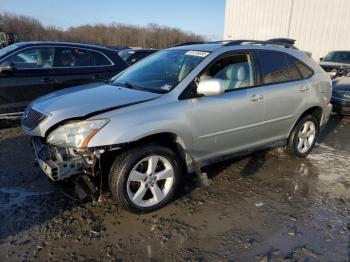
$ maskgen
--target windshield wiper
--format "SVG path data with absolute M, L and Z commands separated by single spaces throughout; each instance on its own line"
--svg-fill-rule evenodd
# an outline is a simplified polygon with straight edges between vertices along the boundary
M 128 82 L 111 82 L 108 84 L 116 86 L 121 86 L 131 89 L 137 89 L 132 83 Z
M 135 89 L 135 87 L 132 83 L 128 82 L 124 82 L 125 87 L 129 88 L 130 89 Z

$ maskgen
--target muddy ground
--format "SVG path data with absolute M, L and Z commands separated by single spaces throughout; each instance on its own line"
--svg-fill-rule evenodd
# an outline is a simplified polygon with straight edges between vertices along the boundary
M 159 211 L 144 215 L 134 215 L 121 210 L 110 201 L 107 193 L 101 203 L 85 203 L 76 200 L 69 194 L 70 184 L 56 185 L 50 183 L 40 170 L 32 165 L 33 156 L 28 141 L 19 128 L 0 129 L 0 261 L 139 261 L 331 261 L 349 261 L 350 249 L 350 119 L 333 117 L 320 139 L 312 155 L 305 159 L 296 159 L 279 150 L 259 152 L 249 156 L 215 165 L 206 170 L 212 180 L 210 188 L 205 191 L 191 184 L 183 188 L 173 203 Z

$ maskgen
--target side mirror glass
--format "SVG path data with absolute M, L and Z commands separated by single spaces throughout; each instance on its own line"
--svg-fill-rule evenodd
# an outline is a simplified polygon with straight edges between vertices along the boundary
M 17 68 L 15 64 L 11 62 L 10 63 L 6 62 L 5 62 L 1 64 L 0 67 L 0 72 L 12 72 L 17 70 Z
M 197 93 L 201 95 L 208 96 L 215 96 L 220 95 L 224 93 L 226 89 L 224 84 L 223 80 L 214 78 L 212 79 L 208 79 L 200 81 L 197 87 Z
M 322 57 L 321 56 L 320 61 L 323 61 L 324 58 Z

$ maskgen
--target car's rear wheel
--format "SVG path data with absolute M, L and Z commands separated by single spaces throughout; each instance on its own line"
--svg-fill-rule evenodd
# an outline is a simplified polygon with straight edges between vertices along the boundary
M 180 177 L 180 166 L 177 156 L 168 148 L 162 146 L 152 145 L 148 145 L 135 148 L 127 151 L 118 156 L 111 170 L 109 182 L 110 191 L 114 200 L 125 209 L 135 212 L 149 212 L 161 208 L 171 201 L 176 190 Z
M 316 118 L 310 115 L 307 115 L 300 119 L 294 128 L 289 138 L 288 145 L 289 152 L 297 156 L 302 158 L 307 156 L 312 151 L 317 139 L 319 131 L 319 124 Z

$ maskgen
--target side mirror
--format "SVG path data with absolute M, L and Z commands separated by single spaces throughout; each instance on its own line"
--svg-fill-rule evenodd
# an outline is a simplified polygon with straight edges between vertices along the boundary
M 12 72 L 17 70 L 17 68 L 15 64 L 11 62 L 9 63 L 4 62 L 4 63 L 0 65 L 0 72 Z
M 197 93 L 201 95 L 208 96 L 215 96 L 223 94 L 225 92 L 226 88 L 225 88 L 223 80 L 214 78 L 212 79 L 208 79 L 200 81 L 197 87 Z
M 321 56 L 320 61 L 323 61 L 324 58 L 322 57 Z

